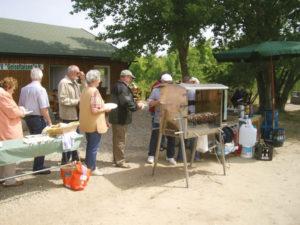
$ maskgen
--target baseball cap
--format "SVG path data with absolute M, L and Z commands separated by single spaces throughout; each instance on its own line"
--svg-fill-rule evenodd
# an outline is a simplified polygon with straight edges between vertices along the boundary
M 167 74 L 163 74 L 161 77 L 161 81 L 164 81 L 169 82 L 173 81 L 172 76 L 171 75 L 166 73 Z
M 136 78 L 132 73 L 130 70 L 122 70 L 120 74 L 120 76 L 131 76 L 134 80 Z

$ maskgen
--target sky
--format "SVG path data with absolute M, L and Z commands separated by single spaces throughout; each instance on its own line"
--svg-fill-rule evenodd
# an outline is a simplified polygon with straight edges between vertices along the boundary
M 101 31 L 105 31 L 104 25 L 110 23 L 113 21 L 108 19 L 101 25 L 97 28 L 92 30 L 90 28 L 93 24 L 92 20 L 87 18 L 87 13 L 83 12 L 77 13 L 73 15 L 70 14 L 70 10 L 71 12 L 73 3 L 69 0 L 0 0 L 0 17 L 5 18 L 21 20 L 48 24 L 78 28 L 82 28 L 96 35 Z M 213 35 L 209 32 L 203 35 L 207 37 L 211 37 Z M 158 52 L 157 55 L 162 55 L 166 54 L 165 50 L 164 52 Z M 121 43 L 116 46 L 119 47 L 123 47 L 125 43 Z
M 66 26 L 70 27 L 83 28 L 89 31 L 95 35 L 101 30 L 102 31 L 104 30 L 104 26 L 94 30 L 90 30 L 90 28 L 93 24 L 91 20 L 87 19 L 87 14 L 83 12 L 77 14 L 71 15 L 70 12 L 72 9 L 72 4 L 71 0 L 0 0 L 0 17 L 5 18 L 21 20 L 50 24 L 55 25 Z

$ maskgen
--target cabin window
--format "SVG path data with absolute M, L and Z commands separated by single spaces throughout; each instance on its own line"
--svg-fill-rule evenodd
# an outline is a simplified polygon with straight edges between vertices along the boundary
M 108 96 L 110 93 L 110 66 L 107 66 L 95 65 L 94 68 L 100 71 L 101 75 L 101 81 L 102 81 L 100 89 L 106 93 Z

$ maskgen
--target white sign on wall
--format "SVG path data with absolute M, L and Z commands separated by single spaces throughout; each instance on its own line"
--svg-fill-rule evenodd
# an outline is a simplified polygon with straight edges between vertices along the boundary
M 44 65 L 42 64 L 27 64 L 11 63 L 0 63 L 0 70 L 31 70 L 33 68 L 40 68 L 42 70 L 44 69 Z

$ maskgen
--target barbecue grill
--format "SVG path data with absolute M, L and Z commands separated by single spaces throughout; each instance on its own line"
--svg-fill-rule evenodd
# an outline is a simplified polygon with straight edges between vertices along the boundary
M 153 169 L 153 174 L 154 174 L 157 163 L 161 139 L 162 135 L 180 137 L 182 152 L 186 175 L 186 182 L 188 187 L 188 177 L 186 156 L 184 143 L 184 139 L 192 138 L 210 134 L 219 134 L 219 146 L 220 146 L 222 137 L 221 133 L 222 123 L 227 117 L 227 91 L 228 87 L 220 84 L 165 84 L 161 86 L 160 95 L 160 126 L 159 137 L 155 157 L 155 161 Z M 224 148 L 221 146 L 223 170 L 224 174 L 226 174 Z M 193 101 L 188 101 L 188 95 L 194 91 L 195 97 Z M 192 152 L 191 165 L 192 165 L 196 149 L 196 145 Z M 194 110 L 192 112 L 189 110 L 189 106 L 193 106 Z

